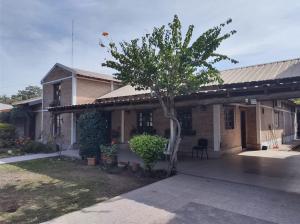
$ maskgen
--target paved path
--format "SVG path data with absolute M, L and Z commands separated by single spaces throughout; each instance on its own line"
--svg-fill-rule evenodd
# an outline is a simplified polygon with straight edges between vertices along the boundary
M 2 164 L 6 164 L 18 162 L 31 160 L 45 158 L 58 156 L 60 154 L 56 153 L 40 153 L 38 154 L 34 154 L 18 156 L 5 158 L 0 159 L 0 165 Z
M 278 153 L 257 154 L 249 153 L 252 155 L 243 155 L 219 160 L 199 161 L 186 168 L 187 173 L 195 170 L 190 174 L 180 174 L 122 195 L 79 211 L 67 214 L 46 223 L 55 224 L 61 223 L 68 224 L 84 223 L 119 224 L 137 224 L 141 223 L 150 224 L 166 224 L 193 223 L 210 224 L 214 223 L 223 224 L 269 224 L 273 223 L 288 224 L 300 224 L 300 193 L 297 187 L 289 185 L 300 178 L 300 164 L 299 155 L 291 153 L 286 154 Z M 279 183 L 280 187 L 272 187 L 269 181 L 271 177 L 274 185 Z M 233 175 L 224 175 L 231 172 Z M 204 171 L 200 172 L 203 167 Z

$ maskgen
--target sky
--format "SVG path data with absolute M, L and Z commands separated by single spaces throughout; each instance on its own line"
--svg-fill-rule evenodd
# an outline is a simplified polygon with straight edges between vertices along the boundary
M 72 20 L 74 20 L 74 54 L 73 63 L 74 67 L 112 75 L 113 71 L 100 66 L 108 56 L 104 48 L 99 47 L 99 39 L 104 31 L 108 32 L 111 39 L 116 42 L 127 41 L 141 36 L 152 31 L 153 27 L 164 25 L 170 22 L 175 14 L 179 16 L 184 30 L 191 24 L 195 25 L 194 34 L 194 39 L 208 29 L 225 21 L 230 17 L 234 21 L 227 27 L 224 32 L 234 29 L 237 33 L 221 45 L 217 52 L 225 54 L 239 61 L 236 65 L 225 63 L 217 65 L 220 70 L 230 68 L 290 59 L 300 57 L 300 0 L 253 0 L 249 1 L 233 0 L 116 0 L 0 0 L 0 95 L 4 94 L 9 95 L 13 94 L 29 85 L 40 85 L 40 81 L 43 77 L 52 67 L 57 62 L 68 66 L 72 66 L 72 34 Z

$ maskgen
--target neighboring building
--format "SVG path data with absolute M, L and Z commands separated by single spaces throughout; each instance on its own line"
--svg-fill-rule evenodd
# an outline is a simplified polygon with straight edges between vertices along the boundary
M 9 112 L 13 107 L 11 105 L 7 104 L 0 103 L 0 113 L 3 112 Z
M 180 153 L 188 155 L 194 145 L 196 145 L 199 138 L 207 138 L 209 151 L 212 156 L 227 153 L 239 152 L 243 149 L 260 149 L 264 145 L 275 149 L 283 143 L 291 142 L 296 136 L 297 128 L 295 104 L 289 99 L 300 98 L 300 59 L 289 60 L 221 71 L 221 77 L 225 82 L 221 85 L 212 85 L 201 88 L 197 93 L 176 98 L 177 111 L 183 128 L 182 141 L 180 148 Z M 127 148 L 127 142 L 134 133 L 149 132 L 168 137 L 169 131 L 169 121 L 164 117 L 158 101 L 147 91 L 137 91 L 129 86 L 123 86 L 111 76 L 70 68 L 57 63 L 42 80 L 43 94 L 41 105 L 41 136 L 43 141 L 58 133 L 62 134 L 64 148 L 75 148 L 78 138 L 77 118 L 87 111 L 96 109 L 109 112 L 111 116 L 111 129 L 106 131 L 120 134 L 119 143 L 123 148 Z

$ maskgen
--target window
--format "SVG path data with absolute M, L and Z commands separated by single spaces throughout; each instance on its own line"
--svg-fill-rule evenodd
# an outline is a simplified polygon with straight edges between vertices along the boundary
M 139 133 L 148 133 L 152 130 L 153 126 L 153 115 L 152 111 L 140 111 L 138 112 L 137 113 L 137 128 Z
M 235 123 L 234 125 L 235 121 L 234 123 L 235 117 L 234 108 L 230 107 L 226 107 L 224 111 L 225 125 L 225 129 L 234 129 Z
M 52 106 L 56 106 L 60 105 L 61 95 L 61 83 L 56 83 L 58 84 L 54 84 L 53 87 L 54 89 L 53 102 L 54 105 Z
M 58 136 L 61 135 L 61 128 L 63 120 L 61 115 L 59 114 L 54 116 L 53 131 L 54 136 Z
M 192 109 L 190 108 L 187 108 L 183 109 L 178 109 L 177 112 L 177 116 L 181 126 L 182 130 L 182 134 L 185 135 L 191 135 L 195 134 L 195 131 L 192 130 Z

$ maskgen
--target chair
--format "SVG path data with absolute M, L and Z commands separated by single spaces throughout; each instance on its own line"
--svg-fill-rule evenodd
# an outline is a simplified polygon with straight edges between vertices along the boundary
M 207 150 L 208 146 L 208 140 L 203 138 L 202 138 L 198 140 L 198 145 L 194 146 L 192 149 L 192 159 L 194 156 L 194 151 L 196 151 L 196 158 L 200 157 L 199 156 L 199 151 L 201 151 L 201 161 L 203 157 L 203 154 L 205 151 L 207 159 L 208 159 L 208 154 Z

